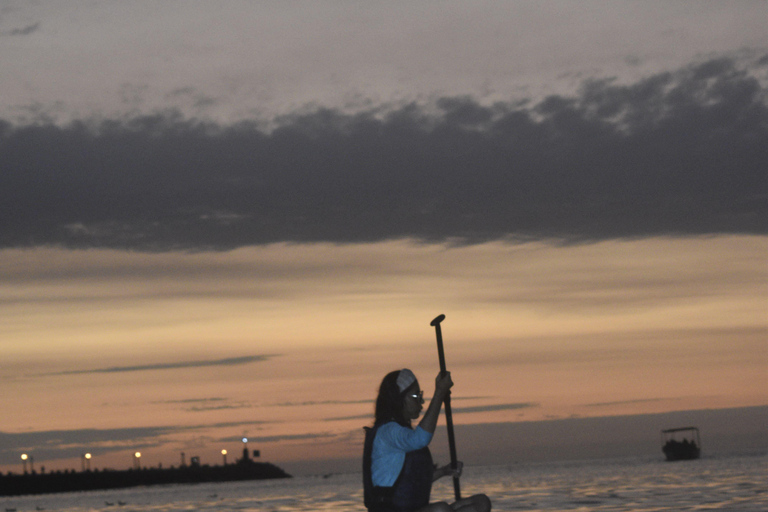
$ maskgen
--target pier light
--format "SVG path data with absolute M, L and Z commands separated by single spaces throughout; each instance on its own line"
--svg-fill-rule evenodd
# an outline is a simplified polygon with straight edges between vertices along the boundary
M 141 453 L 137 451 L 137 452 L 134 453 L 134 468 L 136 469 L 140 469 L 140 463 Z
M 84 456 L 86 467 L 86 469 L 90 471 L 91 468 L 90 463 L 92 457 L 91 453 L 86 453 Z
M 222 448 L 221 453 L 223 457 L 223 465 L 226 465 L 227 463 L 227 450 Z
M 32 456 L 25 453 L 20 456 L 22 457 L 21 458 L 23 463 L 23 470 L 26 475 L 27 469 L 27 460 L 29 463 L 29 470 L 30 472 L 34 472 L 33 462 L 33 458 Z

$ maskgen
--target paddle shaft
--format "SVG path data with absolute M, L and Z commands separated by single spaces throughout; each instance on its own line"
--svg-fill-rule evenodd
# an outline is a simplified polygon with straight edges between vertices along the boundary
M 450 454 L 451 466 L 453 470 L 457 470 L 457 458 L 451 408 L 450 390 L 444 401 L 445 413 Z M 440 323 L 446 316 L 440 315 L 432 321 L 431 325 L 435 327 L 438 350 L 439 361 L 441 374 L 446 374 L 446 367 L 441 328 Z M 457 501 L 461 499 L 459 476 L 453 475 L 453 481 L 455 498 Z

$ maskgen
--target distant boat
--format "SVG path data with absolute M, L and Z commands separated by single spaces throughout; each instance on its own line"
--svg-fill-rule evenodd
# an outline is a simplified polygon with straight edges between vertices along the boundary
M 698 428 L 694 427 L 683 427 L 661 430 L 662 449 L 667 461 L 690 460 L 699 459 L 701 451 L 701 442 Z

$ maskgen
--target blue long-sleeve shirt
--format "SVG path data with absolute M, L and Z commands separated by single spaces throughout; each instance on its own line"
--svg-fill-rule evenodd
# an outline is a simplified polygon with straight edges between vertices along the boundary
M 371 458 L 372 462 L 371 469 L 372 481 L 374 486 L 390 487 L 394 484 L 402 469 L 406 453 L 423 448 L 429 444 L 434 435 L 418 426 L 414 429 L 408 428 L 393 421 L 382 425 L 378 429 L 373 444 Z

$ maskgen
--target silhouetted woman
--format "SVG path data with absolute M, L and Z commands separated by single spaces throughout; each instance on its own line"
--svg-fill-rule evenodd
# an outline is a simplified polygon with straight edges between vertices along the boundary
M 424 415 L 416 428 L 412 428 L 411 422 L 419 417 L 424 403 L 423 393 L 414 374 L 407 368 L 387 374 L 382 381 L 376 403 L 374 427 L 367 428 L 363 460 L 363 472 L 365 505 L 370 512 L 488 512 L 491 508 L 490 500 L 483 493 L 449 504 L 445 502 L 429 503 L 432 482 L 443 476 L 455 475 L 449 464 L 439 468 L 434 468 L 428 446 L 433 436 L 442 404 L 453 384 L 449 372 L 436 378 L 434 394 Z M 462 463 L 458 463 L 457 476 L 461 473 Z

